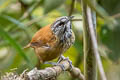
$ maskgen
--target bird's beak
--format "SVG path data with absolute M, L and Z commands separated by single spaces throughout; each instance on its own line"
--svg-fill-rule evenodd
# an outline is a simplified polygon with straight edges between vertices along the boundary
M 73 21 L 71 20 L 75 17 L 74 16 L 70 16 L 69 15 L 68 20 L 67 19 L 65 23 L 70 22 L 68 21 Z
M 69 18 L 70 22 L 74 17 L 75 16 L 70 16 Z

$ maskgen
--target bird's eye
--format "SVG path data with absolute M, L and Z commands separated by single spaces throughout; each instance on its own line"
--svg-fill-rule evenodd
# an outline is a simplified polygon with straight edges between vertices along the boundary
M 60 22 L 59 26 L 60 25 L 64 25 L 64 22 Z

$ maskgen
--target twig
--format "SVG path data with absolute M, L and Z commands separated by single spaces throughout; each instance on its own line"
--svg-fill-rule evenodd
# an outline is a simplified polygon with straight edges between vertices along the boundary
M 55 80 L 58 75 L 63 71 L 61 67 L 59 66 L 55 66 L 53 67 L 49 67 L 43 70 L 39 70 L 36 68 L 35 68 L 28 72 L 25 71 L 19 76 L 15 74 L 12 73 L 8 74 L 8 72 L 6 76 L 5 74 L 1 79 L 2 80 L 6 80 L 4 79 L 9 80 L 19 80 L 17 79 L 22 80 Z M 68 61 L 66 60 L 63 61 L 59 64 L 62 65 L 63 65 L 65 69 L 65 71 L 68 71 L 71 75 L 72 77 L 77 78 L 80 80 L 84 80 L 84 77 L 80 70 L 80 69 L 77 68 L 73 66 L 72 70 L 70 70 L 70 65 Z
M 29 26 L 35 23 L 40 21 L 41 20 L 48 15 L 46 13 L 46 15 L 33 19 L 26 23 L 24 24 L 27 26 Z M 72 21 L 82 21 L 82 19 L 72 19 Z
M 74 8 L 75 0 L 72 0 L 71 7 L 70 6 L 69 16 L 71 16 L 73 12 Z
M 82 21 L 82 19 L 72 19 L 72 21 Z

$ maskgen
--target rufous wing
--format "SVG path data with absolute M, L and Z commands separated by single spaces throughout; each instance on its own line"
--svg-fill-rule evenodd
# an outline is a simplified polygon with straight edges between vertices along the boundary
M 31 41 L 25 48 L 31 47 L 35 48 L 36 47 L 49 46 L 54 46 L 54 44 L 55 44 L 57 40 L 55 39 L 57 39 L 55 35 L 53 33 L 50 26 L 52 25 L 48 25 L 42 28 L 38 31 L 36 32 Z

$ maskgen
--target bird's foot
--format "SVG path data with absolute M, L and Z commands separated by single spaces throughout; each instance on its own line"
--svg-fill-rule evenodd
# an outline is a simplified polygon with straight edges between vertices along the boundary
M 73 62 L 69 60 L 69 57 L 66 58 L 62 55 L 61 55 L 57 63 L 57 65 L 58 65 L 63 69 L 61 70 L 65 71 L 65 69 L 64 65 L 60 64 L 59 63 L 64 60 L 67 60 L 69 62 L 70 66 L 70 72 L 73 68 L 72 63 Z
M 72 70 L 73 66 L 72 65 L 72 61 L 69 60 L 69 57 L 67 57 L 67 58 L 62 55 L 59 57 L 57 64 L 56 62 L 44 62 L 44 64 L 50 64 L 54 66 L 60 66 L 64 72 L 65 70 L 65 66 L 62 64 L 60 64 L 61 61 L 66 60 L 69 62 L 70 66 L 70 72 Z

